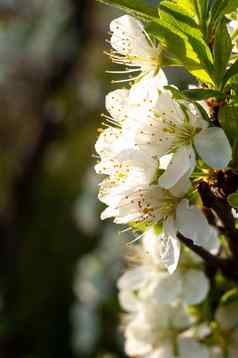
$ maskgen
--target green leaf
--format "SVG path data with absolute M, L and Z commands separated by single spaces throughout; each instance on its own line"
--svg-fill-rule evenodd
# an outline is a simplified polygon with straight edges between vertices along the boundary
M 184 37 L 176 33 L 166 22 L 161 21 L 158 24 L 154 23 L 149 24 L 146 28 L 147 32 L 160 40 L 161 44 L 167 48 L 168 52 L 176 58 L 178 64 L 183 65 L 189 69 L 195 69 L 199 70 L 201 67 L 198 60 L 194 54 L 192 50 L 186 42 Z M 192 55 L 191 52 L 192 51 Z
M 179 100 L 185 100 L 187 99 L 185 95 L 184 96 L 183 92 L 173 86 L 168 85 L 163 87 L 165 88 L 163 89 L 166 89 L 170 91 L 174 99 Z
M 222 84 L 223 80 L 230 58 L 232 50 L 232 42 L 229 34 L 228 31 L 225 18 L 222 19 L 217 27 L 216 31 L 215 42 L 214 54 L 215 58 L 215 75 L 216 83 L 218 87 Z
M 208 4 L 207 0 L 192 0 L 195 10 L 197 14 L 198 20 L 200 27 L 205 39 L 207 36 L 207 14 Z
M 220 108 L 218 117 L 219 121 L 219 122 L 224 130 L 232 146 L 238 134 L 238 107 L 230 105 L 223 106 L 225 107 Z
M 233 302 L 238 300 L 238 289 L 236 288 L 234 288 L 230 290 L 224 294 L 221 298 L 221 304 L 224 305 L 230 304 L 233 303 Z
M 169 1 L 163 1 L 160 6 L 160 18 L 157 25 L 155 23 L 150 30 L 153 31 L 160 40 L 177 59 L 182 64 L 195 76 L 201 81 L 206 83 L 213 84 L 213 77 L 214 73 L 213 58 L 209 47 L 204 40 L 203 35 L 196 22 L 191 16 L 189 12 L 176 3 Z
M 230 13 L 237 10 L 238 6 L 238 0 L 228 0 L 227 2 L 226 0 L 226 5 L 223 11 L 226 14 Z
M 237 61 L 233 63 L 229 69 L 227 71 L 224 77 L 223 82 L 223 86 L 225 85 L 230 78 L 238 73 L 238 59 Z
M 176 0 L 175 2 L 182 8 L 191 16 L 196 16 L 197 14 L 197 13 L 196 9 L 195 4 L 196 1 L 192 0 Z
M 234 11 L 238 8 L 238 0 L 214 0 L 211 8 L 210 17 L 210 23 L 212 28 L 213 26 L 213 25 L 217 23 L 217 21 L 225 15 Z
M 142 20 L 147 21 L 156 21 L 158 18 L 158 12 L 157 7 L 146 4 L 146 2 L 142 0 L 96 0 L 98 1 L 105 4 L 116 7 Z
M 192 101 L 197 101 L 205 99 L 210 98 L 222 99 L 224 96 L 225 95 L 221 92 L 213 90 L 207 89 L 193 89 L 189 90 L 185 90 L 181 92 L 189 99 L 194 100 Z
M 238 107 L 233 105 L 227 105 L 221 108 L 220 108 L 218 117 L 219 121 L 219 122 L 223 128 L 232 147 L 232 160 L 231 164 L 232 168 L 237 169 L 238 167 Z
M 227 199 L 230 206 L 234 208 L 238 209 L 238 192 L 235 193 L 231 194 L 230 194 Z
M 176 0 L 175 2 L 188 13 L 189 13 L 191 17 L 196 17 L 196 21 L 201 24 L 202 19 L 206 19 L 207 7 L 207 0 Z

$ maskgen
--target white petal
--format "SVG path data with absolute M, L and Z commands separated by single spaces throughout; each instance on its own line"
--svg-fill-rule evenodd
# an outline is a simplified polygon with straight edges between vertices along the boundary
M 172 342 L 168 342 L 166 345 L 164 344 L 157 350 L 151 354 L 146 357 L 147 358 L 175 358 L 173 351 L 174 350 L 173 347 Z
M 101 156 L 105 157 L 109 157 L 114 151 L 114 145 L 117 141 L 120 135 L 120 131 L 118 129 L 110 127 L 110 128 L 105 129 L 100 135 L 97 140 L 95 146 L 96 152 Z
M 170 92 L 168 91 L 163 91 L 159 97 L 158 96 L 158 100 L 156 104 L 156 110 L 160 115 L 161 119 L 165 118 L 167 122 L 168 121 L 172 121 L 174 124 L 183 125 L 184 121 L 184 114 L 179 105 L 172 97 Z
M 178 341 L 179 357 L 186 358 L 191 358 L 191 352 L 192 354 L 192 358 L 209 358 L 209 352 L 208 348 L 204 345 L 196 341 L 195 339 L 191 338 L 183 337 L 179 337 Z
M 202 246 L 209 251 L 211 253 L 215 255 L 218 253 L 221 245 L 219 238 L 219 234 L 216 228 L 215 228 L 210 225 L 209 226 L 208 238 L 207 242 Z
M 133 291 L 129 290 L 123 290 L 119 292 L 119 301 L 122 308 L 123 309 L 126 311 L 131 312 L 135 312 L 139 309 L 140 305 L 140 302 L 136 295 Z
M 182 292 L 183 296 L 183 300 L 187 303 L 186 304 L 192 305 L 201 303 L 206 297 L 208 293 L 209 289 L 209 282 L 207 278 L 203 272 L 199 270 L 193 270 L 191 269 L 189 270 L 183 274 L 183 288 Z
M 149 353 L 152 349 L 151 345 L 142 341 L 131 336 L 127 336 L 129 337 L 126 337 L 125 348 L 125 350 L 128 356 L 137 356 L 138 354 L 141 355 Z
M 168 85 L 168 81 L 164 71 L 161 68 L 158 75 L 157 74 L 158 80 L 158 88 L 162 90 L 163 90 L 163 87 L 167 85 Z
M 199 155 L 209 167 L 216 169 L 223 169 L 228 165 L 232 158 L 232 150 L 229 142 L 222 128 L 214 127 L 210 127 L 197 134 L 194 138 L 194 144 L 197 151 Z
M 184 236 L 194 241 L 195 244 L 202 246 L 204 246 L 208 240 L 209 232 L 209 226 L 207 220 L 202 211 L 202 210 L 194 206 L 189 206 L 188 200 L 184 199 L 177 205 L 176 214 L 176 225 L 179 232 Z
M 105 220 L 109 218 L 117 216 L 118 212 L 118 210 L 114 208 L 110 207 L 107 208 L 102 212 L 100 216 L 101 220 Z
M 169 190 L 174 196 L 180 198 L 184 196 L 188 192 L 191 187 L 191 182 L 188 176 L 186 175 L 183 177 L 171 188 Z
M 180 256 L 181 248 L 180 242 L 177 238 L 176 234 L 177 230 L 175 224 L 175 223 L 172 217 L 169 217 L 165 222 L 163 227 L 164 231 L 164 235 L 163 240 L 167 240 L 166 245 L 167 245 L 166 254 L 163 258 L 163 264 L 167 267 L 168 271 L 170 274 L 174 273 L 178 265 L 179 260 Z
M 166 77 L 163 71 L 161 70 L 160 70 L 158 75 L 155 76 L 151 73 L 145 76 L 137 83 L 132 86 L 130 90 L 129 97 L 129 101 L 130 105 L 139 106 L 138 111 L 142 106 L 152 109 L 159 97 L 159 89 L 168 84 Z
M 173 307 L 172 316 L 171 318 L 172 322 L 171 321 L 172 327 L 182 329 L 188 328 L 191 325 L 192 321 L 191 315 L 188 313 L 184 305 L 180 304 L 178 305 Z
M 128 15 L 125 15 L 113 20 L 110 25 L 110 29 L 112 32 L 111 45 L 117 52 L 126 56 L 135 56 L 135 60 L 131 61 L 138 65 L 145 65 L 149 64 L 145 60 L 146 58 L 150 59 L 150 58 L 155 56 L 155 49 L 149 43 L 145 35 L 144 30 L 142 23 L 135 19 L 135 18 Z
M 155 223 L 160 221 L 162 218 L 162 214 L 159 208 L 154 210 L 153 208 L 157 208 L 159 200 L 164 197 L 164 193 L 162 189 L 157 186 L 150 186 L 150 189 L 147 184 L 146 186 L 142 186 L 135 188 L 124 198 L 120 202 L 118 208 L 118 216 L 116 220 L 117 223 L 126 223 L 130 221 L 139 220 L 150 220 Z M 152 210 L 147 211 L 149 206 Z
M 146 253 L 148 253 L 156 265 L 161 263 L 161 250 L 160 235 L 156 234 L 156 229 L 155 229 L 152 227 L 148 229 L 143 236 L 143 246 Z
M 129 90 L 125 89 L 117 89 L 117 90 L 110 92 L 106 97 L 106 108 L 107 110 L 113 118 L 119 122 L 125 120 L 127 112 L 128 106 L 128 102 Z
M 141 349 L 146 351 L 151 350 L 151 331 L 150 327 L 152 323 L 150 319 L 148 320 L 146 316 L 146 312 L 144 312 L 143 307 L 141 310 L 133 319 L 127 326 L 125 331 L 125 335 L 128 340 L 133 339 L 131 340 L 135 340 L 139 343 L 140 342 L 144 344 L 144 348 L 142 345 Z M 137 353 L 134 353 L 134 355 L 138 355 L 138 351 Z
M 166 170 L 160 178 L 159 181 L 159 185 L 164 188 L 169 189 L 174 186 L 177 182 L 187 174 L 189 176 L 193 170 L 196 164 L 195 158 L 195 154 L 193 149 L 192 146 L 181 146 L 175 153 L 173 157 Z
M 149 273 L 145 266 L 139 266 L 127 271 L 119 278 L 118 283 L 118 288 L 121 290 L 136 290 L 140 289 L 144 286 L 146 281 L 147 281 Z
M 160 304 L 171 304 L 175 302 L 181 295 L 183 286 L 182 285 L 181 275 L 179 273 L 175 272 L 173 275 L 166 274 L 162 277 L 161 277 L 154 291 L 154 296 Z
M 132 173 L 132 175 L 130 179 L 135 182 L 143 184 L 150 183 L 152 183 L 151 182 L 156 171 L 157 166 L 157 162 L 149 157 L 143 152 L 139 150 L 136 150 L 132 148 L 133 149 L 129 149 L 123 150 L 117 155 L 115 157 L 119 162 L 123 162 L 127 164 L 129 168 Z M 137 177 L 140 176 L 139 178 Z
M 159 161 L 160 163 L 160 169 L 162 169 L 166 170 L 169 164 L 172 159 L 173 154 L 172 156 L 172 154 L 169 154 L 162 156 Z

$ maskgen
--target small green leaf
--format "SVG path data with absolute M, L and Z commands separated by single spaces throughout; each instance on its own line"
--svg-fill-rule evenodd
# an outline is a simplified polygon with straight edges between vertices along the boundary
M 173 86 L 168 85 L 163 87 L 165 88 L 163 89 L 166 89 L 170 91 L 174 99 L 179 100 L 185 100 L 187 99 L 185 95 L 184 95 L 182 91 L 179 90 Z
M 212 98 L 220 99 L 224 98 L 224 94 L 221 92 L 213 90 L 205 89 L 193 89 L 189 90 L 185 90 L 181 92 L 189 99 L 194 100 L 192 101 L 197 101 L 205 99 Z
M 147 21 L 156 21 L 158 18 L 158 12 L 157 7 L 146 4 L 146 2 L 142 0 L 96 0 L 98 1 L 105 4 L 116 7 L 142 20 Z
M 216 29 L 215 44 L 214 53 L 215 61 L 214 66 L 215 64 L 215 77 L 217 86 L 219 87 L 222 83 L 230 58 L 232 50 L 232 43 L 230 35 L 229 35 L 227 27 L 225 18 L 223 18 L 220 22 Z
M 229 69 L 227 71 L 224 77 L 223 83 L 223 87 L 225 85 L 230 78 L 238 73 L 238 59 L 237 61 L 233 63 Z
M 219 122 L 224 130 L 232 146 L 237 137 L 238 131 L 238 107 L 230 105 L 223 106 L 225 107 L 220 108 L 218 117 L 219 121 Z
M 238 209 L 238 192 L 236 192 L 231 194 L 230 194 L 227 199 L 230 206 L 236 209 Z

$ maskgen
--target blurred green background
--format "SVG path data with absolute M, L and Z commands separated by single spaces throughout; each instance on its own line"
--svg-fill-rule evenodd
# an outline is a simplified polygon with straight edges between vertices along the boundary
M 110 224 L 101 225 L 99 221 L 100 208 L 97 199 L 97 179 L 92 169 L 97 160 L 93 157 L 97 131 L 100 124 L 100 113 L 104 111 L 104 96 L 110 87 L 110 76 L 104 74 L 109 61 L 103 53 L 109 21 L 119 14 L 112 9 L 97 4 L 95 0 L 15 0 L 0 0 L 0 104 L 1 108 L 0 133 L 0 276 L 0 358 L 21 357 L 27 358 L 114 357 L 123 356 L 120 335 L 117 327 L 119 310 L 116 298 L 115 280 L 122 269 L 120 258 L 122 251 L 121 240 Z

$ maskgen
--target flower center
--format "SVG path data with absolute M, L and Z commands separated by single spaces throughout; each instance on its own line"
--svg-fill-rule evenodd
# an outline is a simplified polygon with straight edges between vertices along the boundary
M 180 198 L 174 197 L 169 191 L 165 190 L 163 190 L 164 194 L 164 196 L 159 205 L 159 209 L 162 216 L 166 218 L 167 217 L 175 214 L 176 208 L 179 202 L 180 202 Z
M 182 127 L 176 127 L 174 130 L 175 139 L 172 145 L 171 151 L 174 151 L 180 147 L 186 145 L 192 144 L 193 137 L 198 133 L 199 129 L 197 128 L 195 128 L 188 124 L 186 124 Z
M 144 56 L 138 54 L 134 54 L 130 52 L 124 53 L 125 54 L 120 54 L 113 50 L 108 53 L 112 61 L 113 62 L 117 64 L 124 65 L 129 67 L 133 67 L 135 68 L 133 69 L 129 69 L 122 72 L 126 73 L 130 73 L 138 71 L 148 71 L 152 70 L 156 72 L 159 69 L 160 65 L 160 50 L 157 48 L 152 49 L 151 47 L 150 52 L 151 53 Z

